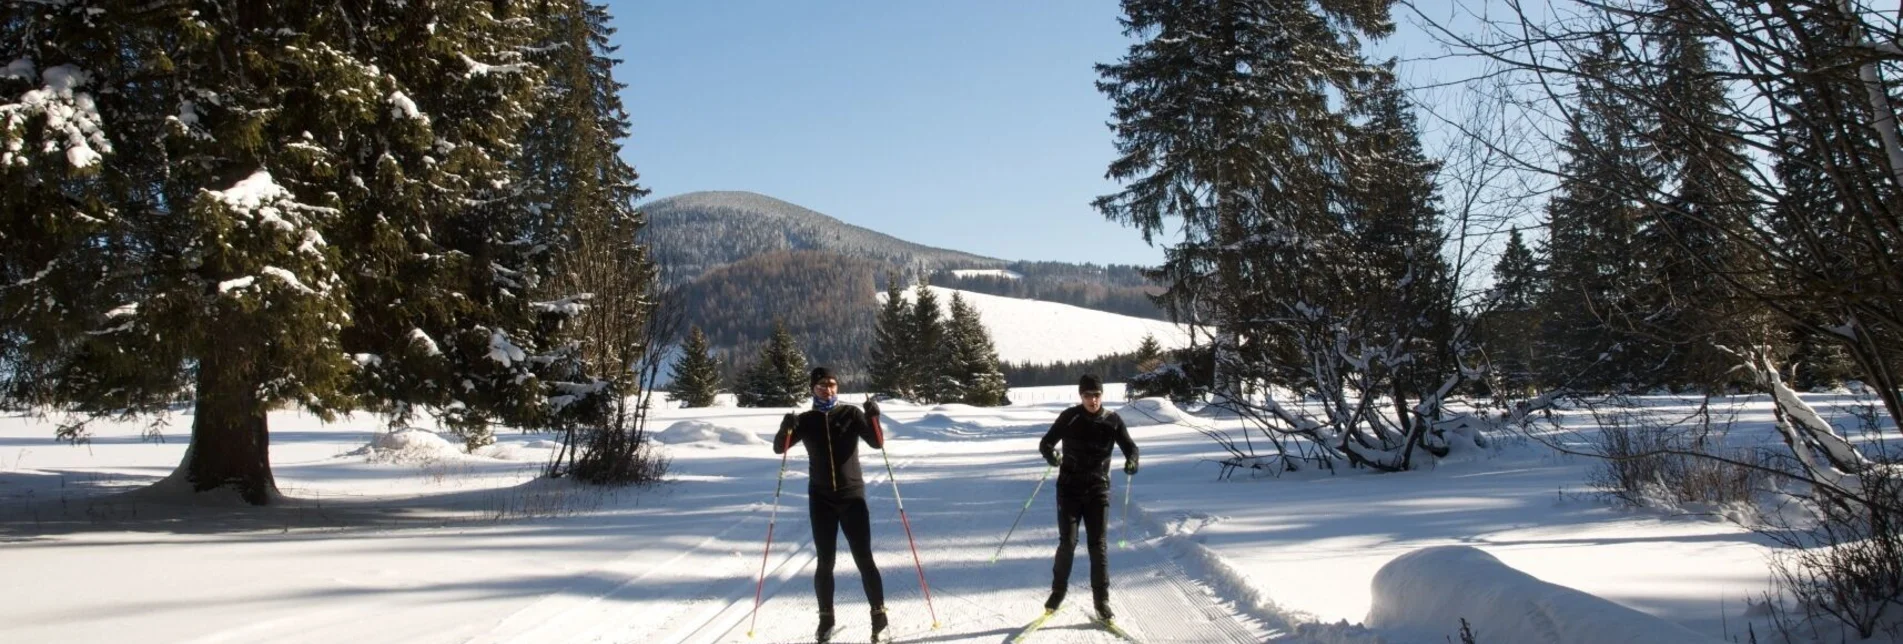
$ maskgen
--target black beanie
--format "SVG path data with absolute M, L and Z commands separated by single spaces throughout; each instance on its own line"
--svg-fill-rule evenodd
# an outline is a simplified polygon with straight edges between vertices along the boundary
M 1080 393 L 1101 393 L 1103 390 L 1101 379 L 1094 375 L 1086 374 L 1080 378 L 1078 388 Z
M 818 367 L 811 370 L 809 381 L 809 386 L 815 386 L 822 380 L 834 377 L 831 371 L 825 367 Z

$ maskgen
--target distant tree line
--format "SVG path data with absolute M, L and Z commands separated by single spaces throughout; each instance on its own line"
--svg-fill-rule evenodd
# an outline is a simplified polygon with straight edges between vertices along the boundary
M 1005 375 L 1000 371 L 994 343 L 975 310 L 954 293 L 947 312 L 939 306 L 936 293 L 919 284 L 912 300 L 906 300 L 898 279 L 889 277 L 885 300 L 876 313 L 875 338 L 856 362 L 868 365 L 863 387 L 879 395 L 925 403 L 961 403 L 982 406 L 1007 405 Z M 730 359 L 725 369 L 709 350 L 704 336 L 694 327 L 684 350 L 673 365 L 672 397 L 686 406 L 708 406 L 721 389 L 734 392 L 741 407 L 790 407 L 809 397 L 805 371 L 811 363 L 781 320 L 773 320 L 770 338 L 755 357 L 744 365 Z M 856 383 L 850 384 L 842 378 L 842 389 L 859 388 Z

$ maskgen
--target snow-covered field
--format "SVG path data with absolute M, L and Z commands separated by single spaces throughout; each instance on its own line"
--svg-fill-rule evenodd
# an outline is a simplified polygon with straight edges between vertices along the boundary
M 1189 328 L 1185 325 L 1094 310 L 1058 303 L 998 296 L 931 286 L 943 315 L 949 316 L 949 305 L 955 293 L 974 308 L 992 336 L 999 359 L 1020 364 L 1049 364 L 1090 360 L 1104 355 L 1135 352 L 1145 335 L 1153 335 L 1165 351 L 1189 345 Z M 907 301 L 915 301 L 914 290 L 905 290 Z M 876 298 L 882 305 L 886 297 L 882 291 Z
M 514 435 L 472 457 L 423 435 L 380 436 L 376 418 L 356 417 L 331 425 L 291 411 L 273 415 L 273 458 L 280 487 L 294 499 L 278 507 L 184 506 L 116 496 L 169 473 L 181 456 L 190 416 L 173 417 L 164 443 L 141 441 L 142 424 L 100 425 L 90 445 L 59 445 L 50 438 L 59 419 L 0 417 L 0 566 L 14 582 L 0 588 L 0 642 L 779 642 L 809 638 L 813 623 L 811 539 L 805 513 L 805 465 L 789 466 L 777 516 L 772 501 L 779 461 L 764 442 L 785 409 L 663 409 L 653 423 L 674 462 L 667 483 L 608 493 L 531 479 L 552 444 L 537 435 Z M 1534 441 L 1510 438 L 1423 472 L 1218 480 L 1217 450 L 1198 430 L 1231 430 L 1235 424 L 1148 402 L 1127 412 L 1144 458 L 1128 504 L 1112 507 L 1113 542 L 1127 533 L 1131 547 L 1112 550 L 1113 599 L 1126 626 L 1146 641 L 1446 642 L 1465 616 L 1483 642 L 1513 641 L 1516 627 L 1571 628 L 1580 641 L 1679 641 L 1739 637 L 1751 617 L 1745 601 L 1767 589 L 1766 541 L 1728 523 L 1699 516 L 1613 509 L 1585 492 L 1586 459 L 1559 456 Z M 862 451 L 873 511 L 875 547 L 899 641 L 1000 642 L 1040 611 L 1056 534 L 1051 486 L 1044 487 L 1001 554 L 999 544 L 1045 470 L 1034 444 L 1072 394 L 1063 387 L 1013 391 L 1014 407 L 888 405 L 889 452 Z M 1113 642 L 1086 622 L 1087 567 L 1080 552 L 1069 605 L 1034 639 L 1051 642 Z M 849 558 L 841 558 L 839 597 L 844 642 L 866 638 L 865 606 Z M 931 593 L 928 605 L 895 506 L 885 456 L 898 480 Z M 1764 440 L 1769 407 L 1760 399 L 1742 400 L 1739 440 Z M 749 620 L 764 554 L 766 573 L 757 625 Z M 1453 588 L 1473 589 L 1499 601 L 1449 596 Z M 770 517 L 776 517 L 773 550 L 762 551 Z

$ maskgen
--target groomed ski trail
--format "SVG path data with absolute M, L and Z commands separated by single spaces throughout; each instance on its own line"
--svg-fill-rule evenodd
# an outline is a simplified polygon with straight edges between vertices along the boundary
M 1040 614 L 1049 589 L 1051 560 L 1056 541 L 1054 486 L 1046 484 L 996 564 L 987 563 L 1045 465 L 1036 456 L 1036 441 L 1044 426 L 1021 426 L 991 430 L 985 439 L 935 440 L 893 436 L 888 444 L 941 626 L 934 630 L 880 456 L 863 452 L 876 558 L 885 585 L 891 642 L 1005 642 Z M 680 563 L 721 556 L 720 569 L 701 572 L 718 578 L 699 585 L 661 615 L 624 605 L 616 596 L 642 594 L 634 589 L 654 570 L 637 572 L 608 565 L 581 575 L 589 581 L 521 609 L 474 642 L 649 642 L 673 644 L 812 642 L 817 618 L 811 582 L 817 555 L 813 547 L 803 481 L 788 480 L 753 637 L 748 632 L 770 498 L 752 506 L 748 514 L 674 558 Z M 1118 625 L 1142 642 L 1261 642 L 1266 637 L 1261 627 L 1239 615 L 1193 579 L 1138 525 L 1132 526 L 1130 548 L 1115 547 L 1124 513 L 1113 503 L 1110 523 L 1112 598 Z M 1087 548 L 1079 544 L 1066 605 L 1025 642 L 1123 644 L 1124 640 L 1091 622 Z M 860 580 L 841 534 L 835 568 L 837 643 L 869 642 L 869 618 Z

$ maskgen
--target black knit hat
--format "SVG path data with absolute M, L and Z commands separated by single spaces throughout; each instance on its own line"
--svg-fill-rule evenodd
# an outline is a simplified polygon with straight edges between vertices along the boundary
M 816 367 L 811 371 L 809 381 L 809 386 L 814 386 L 818 384 L 823 380 L 828 379 L 836 379 L 830 369 L 823 367 Z
M 1078 384 L 1079 393 L 1102 393 L 1103 387 L 1101 380 L 1096 375 L 1086 374 L 1081 377 Z

